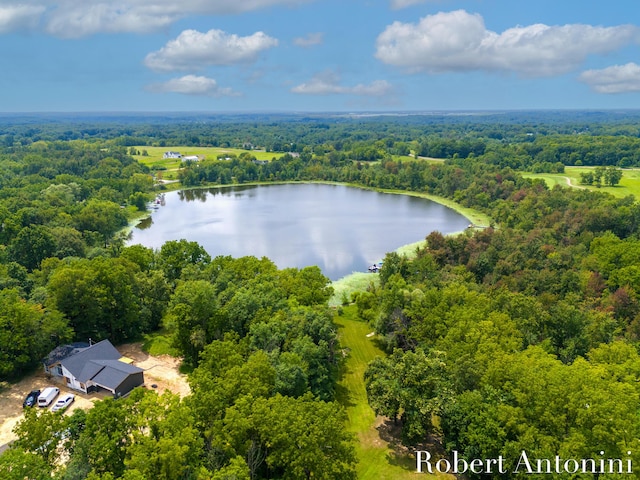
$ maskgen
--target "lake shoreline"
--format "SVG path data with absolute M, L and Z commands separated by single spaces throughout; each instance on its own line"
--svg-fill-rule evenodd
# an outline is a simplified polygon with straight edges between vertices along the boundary
M 284 181 L 282 182 L 255 182 L 223 185 L 215 184 L 186 187 L 178 187 L 179 183 L 175 183 L 171 186 L 179 188 L 163 189 L 162 191 L 194 190 L 203 189 L 221 189 L 239 187 L 254 186 L 298 184 L 314 184 L 343 186 L 381 193 L 412 196 L 429 200 L 447 207 L 468 219 L 471 225 L 482 228 L 490 225 L 492 221 L 488 216 L 474 209 L 465 207 L 449 199 L 421 192 L 370 187 L 351 183 L 323 181 Z M 335 289 L 334 297 L 329 301 L 332 306 L 340 305 L 345 294 L 349 299 L 351 292 L 366 289 L 370 282 L 377 283 L 378 275 L 364 271 L 355 271 L 330 283 Z M 130 221 L 128 225 L 119 232 L 120 238 L 126 239 L 138 224 L 153 215 L 153 211 L 147 211 Z M 394 251 L 399 254 L 406 255 L 410 257 L 415 254 L 417 249 L 425 246 L 426 242 L 424 239 L 416 242 L 398 246 Z M 447 235 L 458 235 L 466 230 L 462 230 Z
M 282 185 L 289 184 L 320 184 L 345 186 L 383 193 L 407 195 L 427 199 L 448 207 L 469 219 L 471 224 L 479 226 L 488 226 L 493 222 L 487 215 L 477 210 L 463 206 L 458 203 L 446 198 L 422 192 L 418 192 L 407 190 L 386 189 L 382 188 L 364 186 L 359 184 L 341 182 L 321 181 L 310 181 L 286 181 L 264 182 L 254 182 L 220 185 L 222 184 L 214 184 L 184 187 L 179 183 L 172 183 L 171 189 L 164 189 L 159 192 L 167 192 L 183 190 L 190 190 L 210 188 L 229 188 L 241 186 Z M 137 223 L 151 216 L 153 212 L 149 211 L 142 216 L 132 221 Z

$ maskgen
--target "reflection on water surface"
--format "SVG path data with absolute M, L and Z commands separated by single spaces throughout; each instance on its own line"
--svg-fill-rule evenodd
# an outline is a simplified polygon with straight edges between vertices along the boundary
M 367 267 L 398 247 L 424 239 L 432 230 L 449 233 L 463 230 L 470 223 L 466 218 L 446 207 L 428 200 L 404 195 L 386 194 L 345 186 L 314 184 L 288 184 L 185 190 L 165 194 L 163 206 L 152 211 L 152 217 L 142 222 L 133 232 L 129 244 L 139 244 L 158 249 L 165 241 L 184 239 L 198 242 L 213 256 L 219 255 L 269 257 L 281 268 L 318 265 L 327 277 L 335 280 L 356 271 L 367 271 Z

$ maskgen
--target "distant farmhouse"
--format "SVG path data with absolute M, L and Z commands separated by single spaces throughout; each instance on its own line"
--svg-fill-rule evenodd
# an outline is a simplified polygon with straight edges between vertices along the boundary
M 182 155 L 178 152 L 172 151 L 168 151 L 163 154 L 163 159 L 178 159 L 182 158 Z
M 205 158 L 203 156 L 202 158 L 199 156 L 194 155 L 190 156 L 186 156 L 182 157 L 182 160 L 186 162 L 186 161 L 197 162 Z
M 86 393 L 98 391 L 102 389 L 109 391 L 117 398 L 127 394 L 134 388 L 144 384 L 143 369 L 130 364 L 131 360 L 124 358 L 107 339 L 91 345 L 84 343 L 77 343 L 57 347 L 43 360 L 45 372 L 55 377 L 60 377 L 64 379 L 67 387 Z

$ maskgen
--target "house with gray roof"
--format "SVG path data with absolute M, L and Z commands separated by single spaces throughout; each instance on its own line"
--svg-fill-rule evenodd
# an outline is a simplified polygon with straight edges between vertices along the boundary
M 43 360 L 45 372 L 53 376 L 62 378 L 69 388 L 83 392 L 88 393 L 102 389 L 110 391 L 114 396 L 118 397 L 128 394 L 133 388 L 144 384 L 143 369 L 132 365 L 129 360 L 124 358 L 107 339 L 92 345 L 84 344 L 76 344 L 61 346 L 52 351 L 47 358 Z

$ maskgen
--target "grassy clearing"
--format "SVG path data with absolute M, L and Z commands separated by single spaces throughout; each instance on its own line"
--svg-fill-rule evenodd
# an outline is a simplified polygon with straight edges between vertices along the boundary
M 331 283 L 331 285 L 334 289 L 334 293 L 329 302 L 329 306 L 336 307 L 344 304 L 346 298 L 346 303 L 350 303 L 352 294 L 356 292 L 366 291 L 370 286 L 378 287 L 380 283 L 378 275 L 374 273 L 362 272 L 353 272 L 353 273 Z M 422 240 L 408 245 L 402 246 L 395 250 L 396 253 L 412 258 L 416 255 L 417 248 L 426 246 L 426 240 Z
M 258 160 L 271 160 L 283 155 L 283 153 L 272 152 L 268 152 L 257 150 L 248 150 L 231 148 L 209 147 L 196 147 L 174 146 L 159 147 L 147 146 L 134 146 L 140 152 L 146 151 L 148 155 L 134 155 L 133 157 L 141 163 L 150 167 L 163 168 L 161 177 L 166 180 L 175 180 L 180 169 L 181 159 L 164 159 L 163 156 L 166 151 L 176 151 L 180 153 L 184 156 L 200 156 L 207 160 L 215 159 L 222 155 L 228 155 L 233 154 L 238 156 L 242 153 L 248 153 L 254 156 Z
M 404 162 L 415 161 L 415 159 L 413 156 L 409 155 L 391 155 L 392 159 L 397 162 L 399 161 Z
M 571 185 L 567 182 L 570 181 L 574 184 L 570 177 L 564 175 L 556 174 L 530 174 L 526 173 L 521 175 L 525 178 L 540 179 L 544 180 L 548 187 L 552 188 L 557 185 L 564 186 L 569 186 Z
M 566 167 L 564 174 L 524 174 L 524 178 L 539 178 L 544 180 L 551 189 L 556 185 L 567 186 L 569 185 L 575 188 L 587 188 L 591 190 L 607 192 L 616 197 L 621 198 L 629 195 L 633 195 L 640 198 L 640 170 L 636 169 L 623 169 L 623 175 L 619 185 L 612 187 L 588 187 L 580 184 L 580 174 L 594 169 L 596 167 Z
M 259 150 L 248 150 L 231 148 L 209 147 L 194 147 L 176 146 L 158 147 L 136 146 L 135 148 L 141 152 L 146 149 L 148 156 L 137 155 L 133 157 L 143 163 L 149 165 L 171 165 L 175 163 L 180 164 L 180 159 L 163 159 L 163 154 L 168 151 L 177 151 L 184 156 L 203 156 L 207 160 L 215 159 L 219 156 L 232 154 L 238 156 L 243 153 L 248 153 L 254 156 L 259 160 L 270 160 L 284 155 L 284 153 L 271 152 L 267 152 Z
M 167 330 L 163 329 L 158 331 L 143 335 L 143 339 L 142 350 L 152 356 L 169 355 L 175 357 L 179 357 L 179 352 L 171 344 L 171 335 Z
M 454 478 L 446 475 L 441 476 L 418 474 L 415 467 L 415 458 L 412 453 L 404 450 L 388 441 L 384 422 L 378 418 L 368 404 L 364 380 L 364 373 L 368 363 L 376 357 L 386 355 L 376 344 L 375 337 L 369 336 L 372 328 L 357 318 L 355 306 L 351 305 L 342 309 L 342 314 L 335 317 L 335 322 L 339 329 L 340 342 L 346 353 L 346 359 L 341 370 L 341 378 L 338 385 L 337 400 L 345 407 L 349 421 L 349 428 L 358 438 L 357 453 L 359 463 L 357 469 L 358 478 L 362 480 L 396 480 L 422 478 Z
M 417 159 L 415 160 L 421 160 L 426 161 L 432 163 L 444 163 L 446 159 L 444 158 L 440 158 L 423 156 L 414 157 Z
M 412 477 L 413 465 L 408 460 L 405 464 L 409 469 L 389 463 L 393 453 L 387 442 L 380 438 L 379 433 L 376 429 L 377 421 L 376 416 L 368 404 L 363 377 L 367 364 L 376 357 L 385 355 L 367 335 L 372 330 L 367 324 L 356 319 L 354 306 L 343 309 L 343 314 L 335 319 L 339 329 L 341 345 L 348 351 L 347 358 L 342 370 L 342 374 L 338 390 L 338 400 L 346 409 L 349 421 L 349 428 L 358 438 L 357 454 L 359 462 L 358 467 L 358 479 L 396 479 Z
M 334 294 L 329 301 L 330 306 L 335 307 L 343 304 L 344 297 L 349 304 L 351 300 L 351 294 L 355 292 L 366 291 L 372 282 L 375 286 L 379 285 L 379 277 L 375 274 L 363 272 L 355 272 L 332 283 L 331 285 L 334 289 Z

